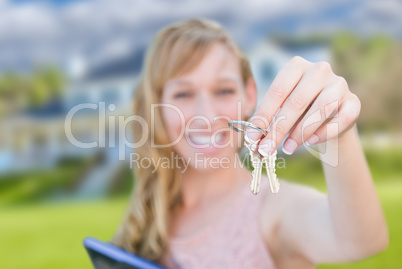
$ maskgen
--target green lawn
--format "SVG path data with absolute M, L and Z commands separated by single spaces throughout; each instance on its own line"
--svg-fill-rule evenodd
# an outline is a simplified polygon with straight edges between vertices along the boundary
M 53 169 L 45 170 L 37 170 L 29 172 L 23 172 L 1 175 L 0 178 L 0 208 L 4 206 L 19 204 L 35 203 L 41 200 L 54 190 L 60 190 L 69 191 L 73 190 L 85 174 L 95 161 L 93 157 L 88 158 L 66 159 L 59 162 Z
M 61 269 L 66 268 L 91 268 L 90 262 L 82 245 L 82 240 L 87 236 L 93 236 L 105 241 L 111 237 L 121 218 L 125 205 L 125 200 L 115 200 L 58 205 L 40 205 L 1 209 L 0 216 L 0 268 L 36 268 L 40 269 L 53 268 Z
M 122 198 L 115 198 L 102 201 L 78 202 L 71 204 L 48 204 L 40 203 L 22 204 L 15 206 L 0 207 L 0 268 L 36 268 L 40 269 L 53 268 L 91 268 L 90 262 L 82 245 L 82 240 L 87 236 L 92 236 L 104 240 L 110 239 L 118 224 L 126 207 L 127 195 Z M 385 212 L 389 228 L 391 241 L 389 247 L 385 252 L 364 261 L 347 265 L 320 266 L 319 268 L 399 268 L 402 263 L 402 180 L 399 166 L 402 162 L 398 149 L 384 152 L 367 153 L 379 195 Z M 306 158 L 300 158 L 296 157 L 286 158 L 286 169 L 277 169 L 279 176 L 314 186 L 319 189 L 326 190 L 319 161 L 312 157 Z M 391 157 L 393 159 L 388 162 L 381 159 Z
M 380 184 L 376 184 L 377 188 L 386 217 L 388 225 L 390 237 L 390 244 L 387 250 L 373 257 L 363 261 L 347 265 L 327 266 L 320 266 L 321 269 L 337 268 L 348 269 L 359 269 L 396 268 L 400 268 L 402 263 L 402 214 L 402 197 L 401 193 L 402 187 L 402 180 L 395 178 L 395 181 L 388 181 Z

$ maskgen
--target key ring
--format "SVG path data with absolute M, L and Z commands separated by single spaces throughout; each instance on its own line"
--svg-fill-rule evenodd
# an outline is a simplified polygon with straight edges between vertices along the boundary
M 261 128 L 257 126 L 256 125 L 246 121 L 232 120 L 233 121 L 229 121 L 228 126 L 229 124 L 229 127 L 237 132 L 241 132 L 244 134 L 246 134 L 245 130 L 242 129 L 235 126 L 233 125 L 240 125 L 244 126 L 249 127 L 258 131 L 262 133 L 264 137 L 265 135 L 266 137 L 267 132 Z

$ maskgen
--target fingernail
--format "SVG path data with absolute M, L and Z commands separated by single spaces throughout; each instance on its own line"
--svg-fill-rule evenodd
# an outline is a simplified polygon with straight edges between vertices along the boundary
M 293 154 L 296 149 L 297 149 L 298 145 L 293 139 L 287 139 L 284 144 L 282 148 L 282 150 L 285 154 L 289 155 Z
M 250 143 L 253 143 L 259 139 L 260 139 L 261 135 L 262 134 L 258 131 L 251 128 L 248 128 L 246 131 L 245 139 Z
M 306 142 L 307 145 L 309 146 L 315 144 L 319 141 L 319 137 L 317 135 L 313 134 Z
M 275 142 L 269 139 L 262 141 L 259 145 L 259 147 L 258 152 L 265 157 L 266 157 L 272 154 L 275 148 Z

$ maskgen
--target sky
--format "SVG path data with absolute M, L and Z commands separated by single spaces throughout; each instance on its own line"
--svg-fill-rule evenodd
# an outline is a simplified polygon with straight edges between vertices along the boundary
M 87 66 L 97 66 L 116 58 L 123 57 L 147 45 L 158 30 L 169 23 L 179 20 L 195 17 L 205 17 L 219 21 L 234 37 L 244 49 L 251 48 L 257 42 L 269 34 L 278 33 L 291 36 L 306 36 L 317 33 L 332 34 L 346 30 L 365 36 L 380 34 L 389 36 L 398 40 L 402 40 L 402 0 L 342 0 L 336 1 L 300 0 L 254 0 L 244 1 L 222 0 L 187 1 L 175 0 L 112 0 L 50 0 L 46 1 L 18 0 L 0 0 L 0 72 L 7 70 L 29 70 L 34 66 L 48 63 L 63 65 L 75 58 L 84 59 Z

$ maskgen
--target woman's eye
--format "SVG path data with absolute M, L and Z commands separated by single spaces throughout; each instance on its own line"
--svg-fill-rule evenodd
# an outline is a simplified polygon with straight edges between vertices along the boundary
M 219 94 L 217 95 L 226 95 L 233 94 L 235 91 L 233 89 L 225 88 L 224 89 L 220 89 L 217 93 Z
M 174 96 L 174 99 L 186 98 L 191 97 L 191 93 L 185 92 L 178 92 L 180 93 L 176 93 Z

